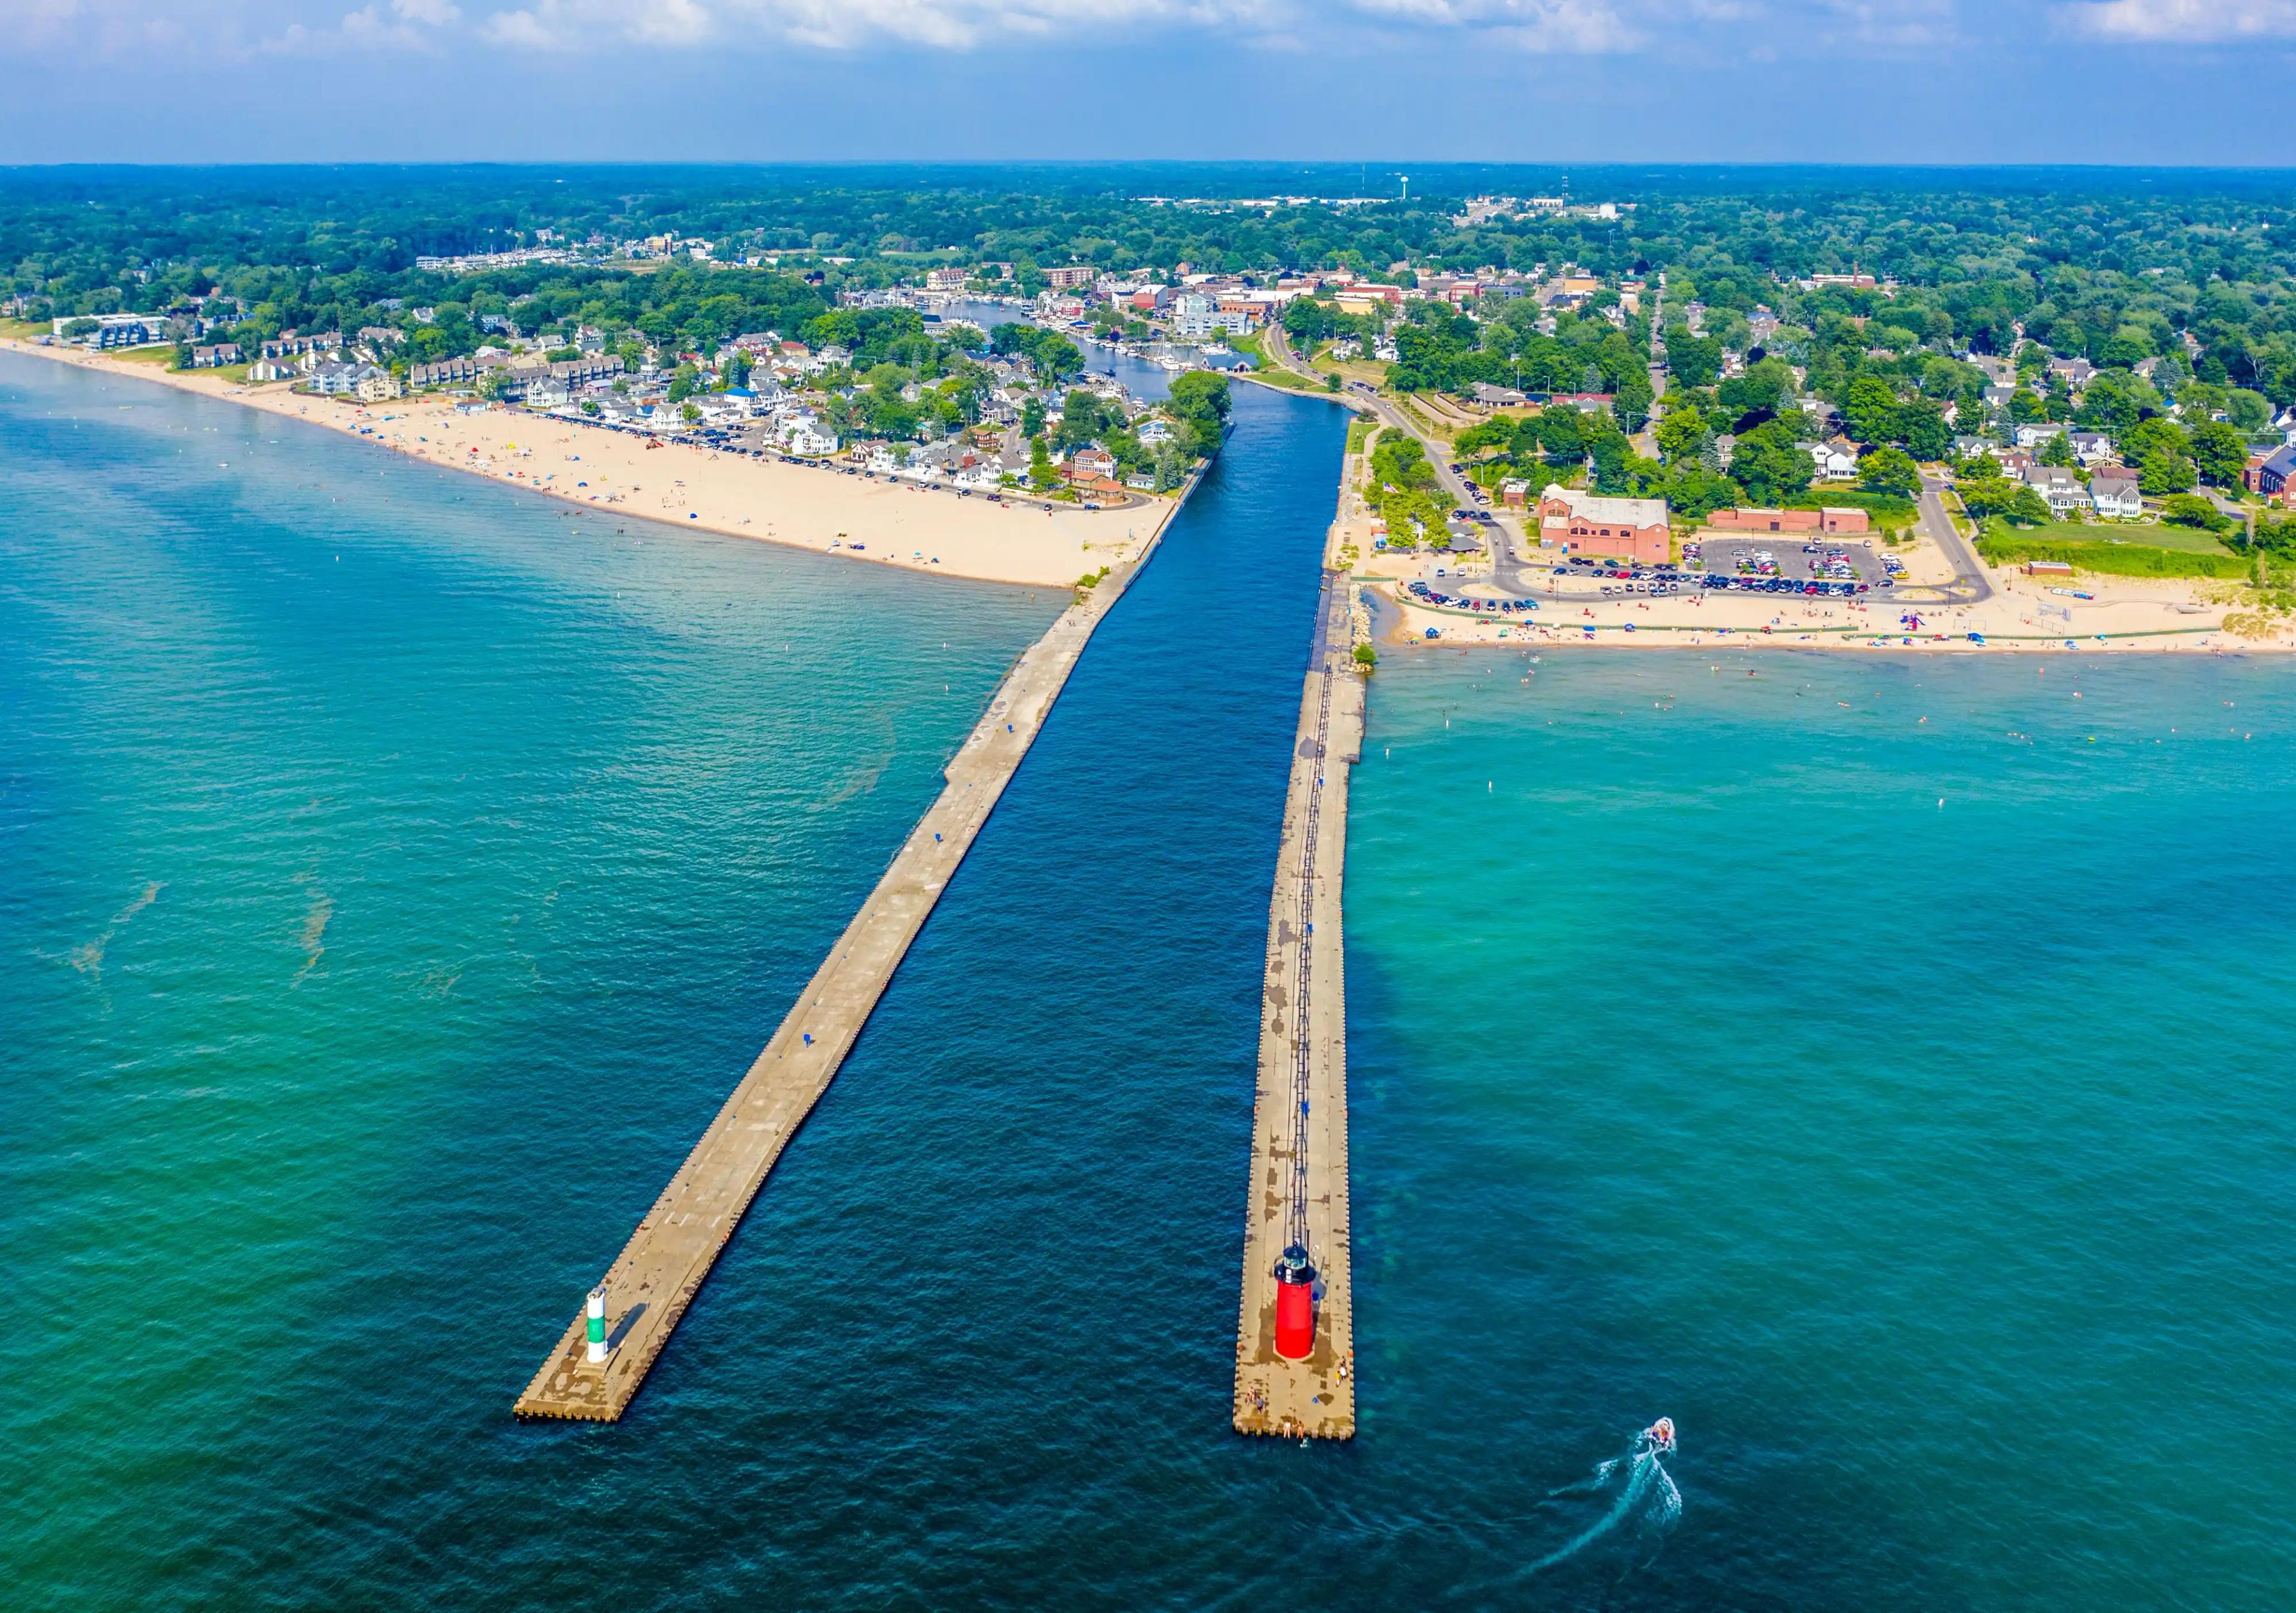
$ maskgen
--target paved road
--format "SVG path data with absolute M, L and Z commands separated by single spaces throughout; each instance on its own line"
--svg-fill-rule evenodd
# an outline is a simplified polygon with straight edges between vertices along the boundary
M 1955 569 L 1955 578 L 1942 589 L 1955 603 L 1975 604 L 1991 598 L 1995 593 L 1985 568 L 1969 540 L 1958 531 L 1945 508 L 1940 495 L 1947 484 L 1943 480 L 1923 476 L 1918 503 L 1920 523 Z
M 1440 485 L 1455 507 L 1474 509 L 1481 507 L 1464 478 L 1450 470 L 1447 454 L 1394 402 L 1370 391 L 1351 388 L 1343 395 L 1356 407 L 1384 424 L 1418 438 Z M 1534 570 L 1520 557 L 1529 546 L 1525 535 L 1513 526 L 1513 518 L 1494 510 L 1495 523 L 1480 528 L 1492 549 L 1493 569 L 1490 584 L 1500 593 L 1531 598 L 1538 590 Z M 1266 350 L 1279 366 L 1301 374 L 1314 374 L 1308 364 L 1295 354 L 1281 325 L 1271 321 L 1266 333 Z

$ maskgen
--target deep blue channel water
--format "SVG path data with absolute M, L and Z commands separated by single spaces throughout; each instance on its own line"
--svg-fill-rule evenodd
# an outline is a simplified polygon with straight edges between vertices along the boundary
M 1346 1447 L 1242 1441 L 1226 1428 L 1261 951 L 1283 790 L 1343 415 L 1243 387 L 1230 448 L 1112 616 L 828 1096 L 792 1146 L 623 1424 L 521 1427 L 507 1407 L 892 852 L 998 676 L 1062 601 L 586 514 L 220 405 L 17 361 L 0 368 L 0 1214 L 15 1391 L 0 1404 L 0 1603 L 44 1608 L 1331 1607 L 2276 1608 L 2292 1600 L 2289 1476 L 2296 901 L 2283 827 L 2296 705 L 2276 663 L 1417 651 L 1382 665 L 1349 837 L 1349 947 L 1361 1437 Z M 1630 1519 L 1548 1569 L 1530 1566 L 1600 1523 L 1607 1495 L 1567 1490 L 1661 1412 L 1680 1425 L 1678 1520 Z

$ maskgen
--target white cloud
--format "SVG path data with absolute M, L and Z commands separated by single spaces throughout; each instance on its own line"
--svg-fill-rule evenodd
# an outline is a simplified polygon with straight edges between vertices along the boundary
M 262 41 L 258 48 L 266 53 L 283 54 L 328 53 L 351 48 L 431 50 L 438 48 L 437 32 L 460 21 L 462 12 L 450 0 L 371 0 L 368 4 L 343 14 L 335 27 L 313 29 L 296 21 Z
M 1393 24 L 1477 35 L 1530 50 L 1607 51 L 1627 48 L 1643 39 L 1645 30 L 1625 21 L 1611 0 L 1340 0 L 1317 6 L 1306 0 L 533 0 L 529 4 L 493 13 L 480 26 L 487 37 L 503 44 L 563 50 L 630 42 L 671 45 L 770 39 L 828 50 L 848 50 L 883 42 L 956 51 L 1054 39 L 1103 37 L 1162 25 L 1224 29 L 1244 42 L 1339 37 L 1353 23 Z
M 882 40 L 947 49 L 968 49 L 1005 39 L 1037 40 L 1162 21 L 1250 23 L 1277 9 L 1261 0 L 945 0 L 923 4 L 915 0 L 536 0 L 531 5 L 492 14 L 481 31 L 498 42 L 539 48 L 574 49 L 594 44 L 633 42 L 671 45 L 769 38 L 828 49 L 850 49 Z
M 2262 37 L 2284 38 L 2296 24 L 2296 0 L 2085 0 L 2061 7 L 2059 15 L 2077 32 L 2101 39 L 2122 42 L 2206 44 Z
M 1501 43 L 1532 51 L 1607 52 L 1629 48 L 1644 40 L 1644 31 L 1627 21 L 1607 0 L 1353 0 L 1355 11 L 1421 25 L 1484 33 Z
M 1884 52 L 1953 37 L 1958 0 L 0 0 L 0 53 L 44 57 L 75 46 L 103 55 L 148 54 L 165 48 L 219 60 L 268 53 L 321 54 L 381 49 L 434 52 L 478 38 L 525 52 L 599 53 L 640 48 L 682 52 L 787 47 L 842 53 L 889 46 L 956 53 L 1061 45 L 1185 49 L 1199 43 L 1388 60 L 1395 52 L 1453 49 L 1521 53 L 1743 53 L 1772 45 L 1795 54 Z M 2232 29 L 2251 33 L 2296 12 L 2296 0 L 2046 0 L 2094 32 L 2126 38 Z M 186 35 L 184 20 L 196 12 L 199 31 Z
M 1959 34 L 1954 0 L 1821 0 L 1816 27 L 1821 43 L 1832 47 L 1874 47 L 1891 51 L 1951 43 Z
M 539 0 L 530 7 L 496 13 L 484 21 L 480 32 L 497 43 L 542 50 L 571 51 L 613 44 L 644 44 L 668 46 L 694 45 L 710 37 L 716 29 L 713 11 L 703 0 Z

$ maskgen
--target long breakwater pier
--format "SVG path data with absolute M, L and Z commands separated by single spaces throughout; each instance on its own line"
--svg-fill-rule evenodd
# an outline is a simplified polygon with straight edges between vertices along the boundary
M 1134 561 L 1111 572 L 1020 657 L 945 773 L 945 789 L 921 819 L 770 1041 L 732 1093 L 514 1405 L 519 1416 L 613 1422 L 622 1416 L 792 1135 L 824 1092 L 941 893 L 1024 757 L 1094 631 L 1154 552 L 1160 531 Z
M 1352 663 L 1351 603 L 1345 578 L 1326 569 L 1289 780 L 1267 933 L 1258 1082 L 1243 1255 L 1233 1422 L 1239 1433 L 1349 1439 L 1356 1428 L 1348 1180 L 1344 976 L 1341 901 L 1349 778 L 1363 742 L 1365 688 Z

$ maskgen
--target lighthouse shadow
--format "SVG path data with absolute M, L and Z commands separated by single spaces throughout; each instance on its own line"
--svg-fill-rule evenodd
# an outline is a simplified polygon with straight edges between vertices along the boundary
M 618 1347 L 625 1336 L 648 1308 L 648 1303 L 641 1301 L 627 1311 L 612 1331 L 607 1342 L 608 1351 Z

